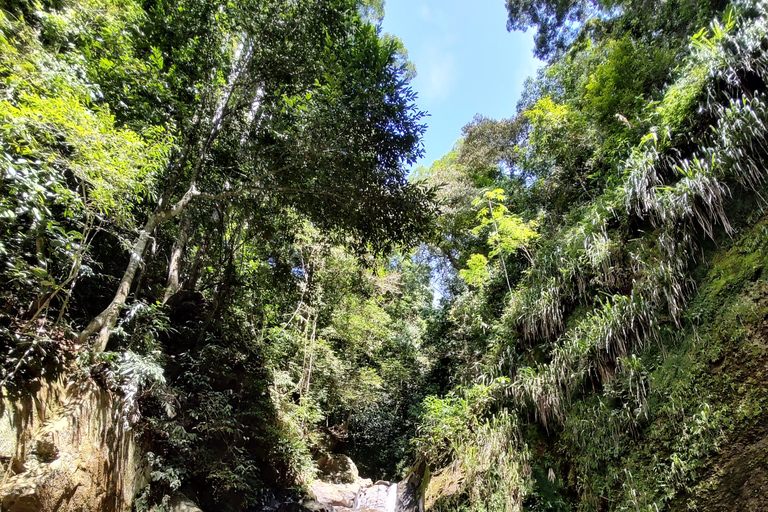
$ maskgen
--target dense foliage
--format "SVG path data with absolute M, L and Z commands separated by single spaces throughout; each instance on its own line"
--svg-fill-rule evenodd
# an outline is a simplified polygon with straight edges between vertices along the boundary
M 183 2 L 116 0 L 66 0 L 59 2 L 13 2 L 0 4 L 0 135 L 2 171 L 0 186 L 0 280 L 0 345 L 4 354 L 0 380 L 8 395 L 34 390 L 37 381 L 77 367 L 127 397 L 127 417 L 143 434 L 154 479 L 136 506 L 159 504 L 183 483 L 207 490 L 199 498 L 221 511 L 257 504 L 268 485 L 292 486 L 314 477 L 312 454 L 338 443 L 370 446 L 382 436 L 391 440 L 389 452 L 369 455 L 368 466 L 391 471 L 410 449 L 408 443 L 425 373 L 417 347 L 424 324 L 421 312 L 431 307 L 428 266 L 391 253 L 405 251 L 429 234 L 435 210 L 432 190 L 406 181 L 405 166 L 420 155 L 421 117 L 407 82 L 412 72 L 398 39 L 382 36 L 374 23 L 380 16 L 382 3 L 349 1 Z
M 766 398 L 762 387 L 730 404 L 708 371 L 708 361 L 743 358 L 744 344 L 722 340 L 738 307 L 755 308 L 744 325 L 759 325 L 761 302 L 745 293 L 739 265 L 707 275 L 717 243 L 728 246 L 732 236 L 744 231 L 741 254 L 757 257 L 762 231 L 749 231 L 760 218 L 766 145 L 767 5 L 759 2 L 533 2 L 508 0 L 509 28 L 537 27 L 536 54 L 550 61 L 529 83 L 514 118 L 501 121 L 479 117 L 467 126 L 453 153 L 420 174 L 427 183 L 444 185 L 439 191 L 448 207 L 441 226 L 444 238 L 432 252 L 448 268 L 440 342 L 451 355 L 453 391 L 427 400 L 416 440 L 418 452 L 430 462 L 433 472 L 426 500 L 436 510 L 655 510 L 700 504 L 702 472 L 716 472 L 710 460 L 727 439 L 750 439 Z M 735 284 L 730 293 L 716 299 L 719 277 Z M 748 289 L 762 289 L 762 279 Z
M 450 154 L 407 179 L 405 168 L 419 157 L 423 120 L 408 82 L 414 71 L 399 40 L 380 31 L 382 1 L 0 0 L 0 280 L 0 382 L 5 394 L 25 393 L 62 371 L 83 373 L 126 398 L 126 420 L 142 435 L 152 480 L 136 500 L 137 510 L 166 506 L 172 493 L 183 488 L 209 510 L 256 510 L 275 489 L 306 486 L 316 475 L 315 460 L 332 451 L 350 454 L 365 477 L 395 479 L 424 466 L 426 506 L 437 511 L 720 510 L 724 467 L 746 472 L 728 445 L 748 445 L 766 436 L 766 222 L 763 216 L 768 135 L 768 4 L 760 1 L 507 0 L 509 29 L 536 28 L 536 54 L 548 62 L 527 85 L 514 118 L 497 120 L 477 115 Z

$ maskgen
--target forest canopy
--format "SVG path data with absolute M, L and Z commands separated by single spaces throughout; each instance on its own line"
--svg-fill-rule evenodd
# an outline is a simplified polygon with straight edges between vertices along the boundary
M 765 164 L 768 159 L 768 3 L 749 0 L 506 0 L 509 30 L 535 29 L 535 55 L 546 62 L 527 82 L 514 116 L 496 120 L 480 113 L 467 123 L 453 149 L 429 167 L 407 171 L 421 157 L 425 118 L 410 84 L 414 69 L 400 40 L 381 31 L 384 2 L 344 0 L 0 0 L 0 280 L 0 380 L 4 397 L 22 397 L 62 374 L 93 381 L 126 401 L 125 420 L 142 436 L 152 479 L 136 498 L 135 509 L 160 511 L 180 488 L 194 488 L 203 510 L 260 510 L 278 489 L 301 496 L 318 476 L 318 461 L 344 453 L 371 479 L 417 479 L 426 508 L 437 511 L 495 511 L 721 510 L 723 464 L 743 474 L 729 446 L 758 446 L 765 434 L 767 407 L 764 325 L 768 304 Z

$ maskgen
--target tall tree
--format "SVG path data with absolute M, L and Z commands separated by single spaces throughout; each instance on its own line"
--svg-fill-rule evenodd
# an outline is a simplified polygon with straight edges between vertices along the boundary
M 161 196 L 132 245 L 129 262 L 112 301 L 79 335 L 82 341 L 97 333 L 96 351 L 103 350 L 129 293 L 154 229 L 181 214 L 194 202 L 201 206 L 237 197 L 251 197 L 254 205 L 277 194 L 327 228 L 353 233 L 360 247 L 380 250 L 400 242 L 407 242 L 428 225 L 432 210 L 429 192 L 406 182 L 402 163 L 415 160 L 420 151 L 421 115 L 413 105 L 413 94 L 407 86 L 394 42 L 381 40 L 375 28 L 360 19 L 355 3 L 347 0 L 300 2 L 277 0 L 265 2 L 182 4 L 176 11 L 204 9 L 219 24 L 207 33 L 204 56 L 223 51 L 223 58 L 207 59 L 216 64 L 206 81 L 200 82 L 201 72 L 191 73 L 181 81 L 198 87 L 193 106 L 179 116 L 175 126 L 178 148 L 164 177 Z M 174 18 L 170 6 L 159 3 L 149 15 Z M 174 30 L 183 28 L 172 23 L 160 36 L 176 40 Z M 180 76 L 172 66 L 168 75 Z

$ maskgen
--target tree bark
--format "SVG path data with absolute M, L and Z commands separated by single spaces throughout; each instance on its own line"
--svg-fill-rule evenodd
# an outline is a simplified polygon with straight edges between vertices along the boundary
M 179 235 L 176 240 L 173 247 L 169 264 L 168 276 L 162 304 L 166 304 L 170 297 L 180 290 L 180 273 L 181 261 L 187 244 L 191 222 L 190 216 L 186 215 L 181 225 Z
M 193 291 L 196 289 L 198 281 L 200 277 L 201 268 L 210 243 L 210 231 L 207 230 L 202 242 L 198 248 L 194 261 L 192 265 L 187 279 L 183 286 L 184 290 Z
M 151 235 L 157 224 L 158 215 L 153 213 L 147 221 L 132 248 L 129 262 L 113 299 L 106 309 L 93 319 L 87 327 L 80 333 L 79 340 L 82 343 L 86 342 L 91 336 L 98 333 L 98 336 L 94 344 L 94 352 L 104 352 L 111 331 L 114 327 L 119 316 L 120 310 L 125 303 L 135 276 L 141 262 L 143 254 Z

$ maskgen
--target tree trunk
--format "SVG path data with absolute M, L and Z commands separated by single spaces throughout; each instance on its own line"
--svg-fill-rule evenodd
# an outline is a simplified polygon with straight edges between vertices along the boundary
M 103 352 L 106 347 L 110 333 L 116 324 L 121 308 L 125 304 L 135 277 L 142 261 L 142 257 L 153 232 L 157 226 L 179 215 L 194 198 L 199 194 L 193 182 L 180 201 L 175 204 L 171 209 L 151 214 L 132 248 L 129 263 L 118 287 L 116 294 L 111 302 L 79 335 L 79 341 L 84 344 L 93 334 L 98 334 L 93 347 L 94 352 Z
M 158 226 L 182 213 L 192 200 L 201 194 L 196 187 L 197 179 L 209 151 L 221 132 L 230 113 L 230 104 L 236 85 L 253 55 L 252 46 L 242 41 L 237 47 L 228 79 L 212 115 L 210 128 L 204 139 L 200 140 L 201 144 L 197 156 L 197 160 L 190 173 L 189 186 L 183 197 L 169 209 L 167 204 L 174 184 L 170 183 L 156 210 L 148 219 L 132 248 L 130 260 L 112 302 L 79 334 L 79 342 L 84 343 L 92 336 L 97 334 L 93 349 L 97 353 L 105 350 L 111 332 L 119 318 L 120 310 L 126 301 L 138 269 L 142 261 L 142 257 L 153 232 Z M 180 158 L 181 163 L 186 162 L 193 146 L 191 140 L 198 138 L 194 134 L 188 141 Z M 183 169 L 177 165 L 172 175 L 171 182 L 176 181 Z M 194 119 L 193 124 L 197 123 L 198 119 Z
M 153 231 L 158 223 L 158 214 L 153 214 L 148 219 L 137 240 L 132 248 L 129 263 L 121 280 L 114 298 L 108 306 L 96 317 L 91 322 L 79 335 L 79 342 L 84 343 L 93 335 L 99 333 L 94 345 L 94 352 L 103 352 L 106 347 L 110 332 L 115 326 L 121 308 L 125 303 L 148 242 Z
M 210 230 L 206 230 L 206 233 L 201 244 L 200 245 L 197 250 L 194 261 L 190 269 L 188 277 L 183 286 L 184 290 L 193 291 L 196 289 L 199 278 L 200 278 L 201 268 L 209 246 L 211 237 Z
M 169 264 L 168 277 L 165 291 L 162 303 L 166 304 L 170 297 L 180 290 L 180 273 L 181 261 L 187 244 L 191 222 L 190 216 L 186 215 L 181 225 L 179 235 L 176 240 L 173 247 Z

